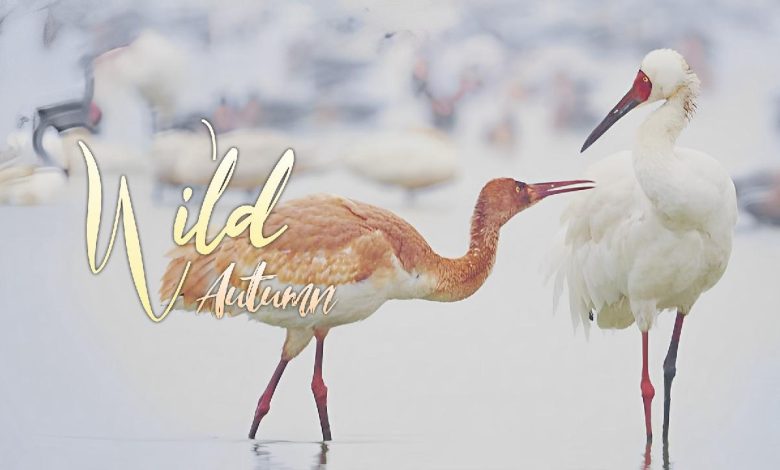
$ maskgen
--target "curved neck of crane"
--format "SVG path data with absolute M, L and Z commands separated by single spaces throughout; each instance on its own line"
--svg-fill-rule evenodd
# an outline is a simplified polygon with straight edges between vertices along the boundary
M 690 185 L 692 177 L 689 173 L 686 166 L 674 152 L 674 146 L 681 132 L 685 127 L 695 106 L 696 83 L 692 82 L 690 86 L 684 85 L 646 119 L 639 129 L 633 154 L 635 173 L 640 186 L 657 211 L 670 221 L 693 220 L 691 212 L 694 208 L 688 206 L 689 202 L 685 192 Z
M 466 254 L 459 258 L 452 258 L 438 257 L 436 273 L 438 281 L 434 292 L 426 298 L 430 300 L 447 301 L 456 301 L 469 297 L 481 287 L 489 275 L 495 262 L 499 232 L 502 222 L 499 216 L 485 209 L 485 201 L 481 197 L 476 206 L 472 217 L 469 248 Z
M 686 126 L 695 106 L 695 92 L 692 86 L 683 85 L 671 96 L 667 99 L 665 103 L 648 116 L 640 127 L 637 136 L 635 150 L 635 154 L 660 155 L 670 155 L 681 132 Z

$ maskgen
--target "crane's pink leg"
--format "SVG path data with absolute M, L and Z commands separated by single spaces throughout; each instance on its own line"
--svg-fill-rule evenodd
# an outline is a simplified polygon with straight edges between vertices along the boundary
M 664 392 L 665 390 L 664 404 L 663 442 L 668 444 L 669 413 L 670 415 L 670 396 L 672 383 L 676 373 L 676 361 L 681 330 L 683 325 L 684 315 L 678 311 L 667 355 L 663 364 L 664 376 Z
M 318 412 L 324 442 L 332 440 L 327 408 L 327 394 L 328 390 L 322 377 L 322 368 L 324 345 L 324 341 L 327 331 L 323 332 L 315 332 L 316 344 L 316 349 L 314 371 L 311 386 Z
M 643 356 L 642 369 L 642 377 L 640 385 L 644 407 L 647 441 L 648 443 L 652 442 L 651 409 L 652 400 L 655 394 L 655 391 L 650 379 L 648 371 L 648 332 L 642 332 L 642 352 Z
M 254 439 L 261 420 L 269 411 L 272 397 L 282 375 L 289 361 L 283 357 L 280 361 L 264 392 L 259 399 L 252 424 L 249 434 L 249 439 Z

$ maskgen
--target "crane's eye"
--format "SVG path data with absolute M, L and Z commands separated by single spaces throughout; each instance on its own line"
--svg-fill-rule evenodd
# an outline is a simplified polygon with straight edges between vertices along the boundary
M 517 185 L 515 187 L 516 192 L 519 193 L 520 193 L 520 187 L 521 186 Z
M 644 82 L 648 82 L 649 80 L 647 76 L 644 76 L 643 79 Z

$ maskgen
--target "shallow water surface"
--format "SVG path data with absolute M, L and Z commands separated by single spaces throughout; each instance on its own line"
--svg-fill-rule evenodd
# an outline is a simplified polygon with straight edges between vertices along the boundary
M 269 469 L 462 468 L 629 469 L 646 467 L 644 427 L 640 394 L 641 340 L 637 329 L 573 333 L 565 303 L 554 316 L 550 286 L 544 283 L 541 267 L 567 196 L 546 200 L 519 216 L 502 229 L 497 265 L 484 287 L 468 300 L 449 304 L 418 301 L 390 301 L 365 322 L 333 329 L 326 342 L 324 370 L 334 441 L 323 446 L 310 386 L 313 357 L 311 346 L 289 364 L 255 442 L 245 439 L 258 398 L 277 363 L 285 332 L 241 318 L 218 319 L 176 311 L 158 325 L 148 321 L 135 297 L 120 240 L 106 271 L 95 277 L 88 270 L 84 247 L 85 181 L 75 177 L 65 198 L 53 206 L 22 208 L 0 207 L 0 290 L 4 318 L 0 332 L 0 455 L 4 468 L 203 468 Z M 780 293 L 776 277 L 780 263 L 780 230 L 747 228 L 737 234 L 730 264 L 721 282 L 699 300 L 683 329 L 673 393 L 669 469 L 775 469 L 780 438 Z M 549 135 L 540 128 L 544 110 L 529 109 L 523 154 L 509 160 L 462 146 L 463 175 L 455 184 L 425 193 L 414 207 L 404 206 L 402 194 L 377 187 L 336 170 L 320 175 L 294 175 L 284 198 L 315 192 L 334 192 L 391 209 L 409 220 L 442 255 L 457 256 L 466 250 L 469 219 L 478 190 L 490 177 L 509 176 L 529 182 L 577 177 L 592 159 L 575 157 L 581 138 Z M 175 203 L 155 204 L 151 181 L 144 175 L 128 175 L 141 234 L 150 291 L 155 292 L 169 250 Z M 652 414 L 657 441 L 649 454 L 650 469 L 666 468 L 660 439 L 663 402 L 663 361 L 674 321 L 672 314 L 662 314 L 650 335 L 650 371 L 657 393 Z M 711 151 L 718 111 L 733 104 L 724 99 L 702 102 L 709 110 L 685 136 L 687 145 Z M 594 155 L 625 146 L 634 122 L 631 117 Z M 725 166 L 739 169 L 744 153 L 726 152 L 732 140 L 721 137 Z M 117 175 L 105 175 L 106 207 L 113 210 Z M 237 202 L 252 198 L 236 193 L 216 218 Z

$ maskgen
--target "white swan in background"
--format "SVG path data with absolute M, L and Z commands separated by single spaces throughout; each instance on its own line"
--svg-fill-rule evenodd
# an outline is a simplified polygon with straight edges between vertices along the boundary
M 28 132 L 20 131 L 11 132 L 7 138 L 7 147 L 0 152 L 0 204 L 19 205 L 33 205 L 50 203 L 60 195 L 66 186 L 67 178 L 64 172 L 61 168 L 50 166 L 42 166 L 36 163 L 37 158 L 32 147 L 32 139 Z M 52 155 L 61 158 L 62 152 L 61 144 L 55 134 L 45 134 L 43 144 Z
M 117 142 L 92 134 L 87 128 L 74 128 L 60 133 L 63 159 L 63 166 L 74 174 L 85 174 L 84 158 L 77 143 L 81 140 L 86 144 L 95 156 L 102 171 L 117 173 L 143 173 L 148 171 L 149 165 L 148 154 L 144 147 L 124 142 Z
M 40 161 L 33 147 L 32 138 L 32 133 L 25 129 L 19 129 L 8 134 L 6 138 L 6 149 L 0 152 L 0 163 L 13 160 L 17 160 L 23 163 L 30 163 Z M 53 159 L 55 164 L 64 167 L 63 161 L 65 161 L 61 139 L 53 129 L 43 134 L 42 144 L 44 148 Z
M 67 183 L 67 178 L 61 169 L 54 167 L 43 167 L 30 164 L 19 164 L 15 160 L 0 165 L 0 204 L 19 205 L 34 205 L 51 203 L 62 193 Z
M 343 160 L 348 169 L 358 175 L 379 183 L 400 187 L 406 190 L 411 198 L 416 191 L 454 180 L 458 173 L 457 148 L 447 135 L 432 129 L 415 129 L 402 131 L 383 131 L 361 135 L 345 152 Z
M 414 94 L 412 79 L 420 48 L 423 44 L 423 39 L 404 31 L 384 36 L 380 41 L 378 56 L 369 69 L 349 90 L 352 96 L 357 95 L 382 104 L 382 110 L 372 128 L 362 127 L 339 136 L 342 145 L 333 153 L 341 157 L 341 162 L 354 174 L 375 182 L 404 188 L 411 199 L 418 190 L 453 180 L 458 173 L 457 148 L 448 136 L 429 127 L 429 113 L 423 100 Z
M 130 172 L 146 172 L 150 166 L 148 158 L 152 127 L 166 126 L 173 118 L 187 84 L 189 62 L 187 52 L 159 33 L 146 29 L 129 45 L 110 50 L 96 57 L 92 62 L 92 75 L 94 82 L 92 101 L 100 111 L 102 116 L 99 134 L 92 134 L 85 128 L 73 128 L 61 133 L 63 152 L 63 167 L 83 172 L 82 156 L 76 142 L 83 140 L 94 153 L 103 171 Z
M 232 147 L 236 147 L 239 152 L 238 165 L 228 187 L 252 190 L 263 185 L 268 175 L 286 149 L 293 148 L 296 152 L 296 162 L 295 171 L 307 170 L 317 167 L 314 147 L 308 140 L 279 131 L 266 129 L 239 129 L 217 135 L 217 156 L 218 160 Z M 173 130 L 155 134 L 150 154 L 158 182 L 176 186 L 186 185 L 203 186 L 209 183 L 219 162 L 211 160 L 211 141 L 208 132 L 197 132 Z
M 182 90 L 187 82 L 189 63 L 187 52 L 159 33 L 151 30 L 145 30 L 129 45 L 110 50 L 95 58 L 93 62 L 93 72 L 95 80 L 94 100 L 105 114 L 122 114 L 120 106 L 130 97 L 140 96 L 153 110 L 157 115 L 158 124 L 165 124 L 173 118 Z

